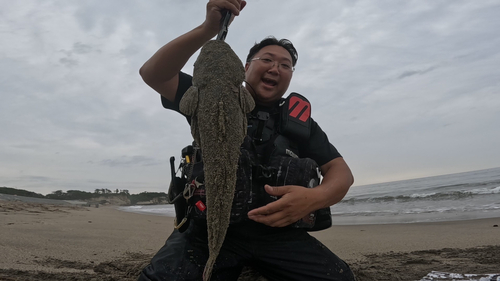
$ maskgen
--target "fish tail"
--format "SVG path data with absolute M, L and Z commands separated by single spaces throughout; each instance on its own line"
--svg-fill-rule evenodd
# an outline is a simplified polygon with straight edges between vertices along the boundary
M 213 267 L 215 263 L 215 258 L 213 257 L 209 257 L 209 259 L 208 259 L 203 272 L 203 281 L 208 281 L 210 280 L 213 269 Z

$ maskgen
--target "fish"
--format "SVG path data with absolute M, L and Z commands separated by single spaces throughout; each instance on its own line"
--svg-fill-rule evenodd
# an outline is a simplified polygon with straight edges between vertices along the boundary
M 226 42 L 219 40 L 212 40 L 204 44 L 194 65 L 192 85 L 185 93 L 180 102 L 179 108 L 182 113 L 191 117 L 191 133 L 196 144 L 200 147 L 203 160 L 206 198 L 208 243 L 209 256 L 204 269 L 203 276 L 204 281 L 209 280 L 216 260 L 225 238 L 230 221 L 230 215 L 237 177 L 238 162 L 240 154 L 240 148 L 247 132 L 247 113 L 251 112 L 255 106 L 255 102 L 249 91 L 242 85 L 245 78 L 245 72 L 242 62 Z

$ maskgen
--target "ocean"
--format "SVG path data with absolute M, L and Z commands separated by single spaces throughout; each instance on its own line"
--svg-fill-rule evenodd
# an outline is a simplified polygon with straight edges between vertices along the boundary
M 482 170 L 414 179 L 352 187 L 345 198 L 339 203 L 331 207 L 333 225 L 385 224 L 398 223 L 435 222 L 500 217 L 500 168 Z M 120 210 L 138 213 L 154 214 L 175 217 L 174 205 L 149 205 L 147 206 L 136 206 L 120 207 Z

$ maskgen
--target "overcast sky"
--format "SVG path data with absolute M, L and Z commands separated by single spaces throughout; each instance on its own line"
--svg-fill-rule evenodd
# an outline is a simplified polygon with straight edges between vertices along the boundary
M 243 61 L 253 43 L 270 35 L 291 40 L 300 54 L 289 90 L 304 94 L 312 102 L 312 114 L 351 167 L 358 185 L 497 167 L 500 161 L 500 1 L 419 0 L 412 1 L 248 0 L 248 5 L 231 26 L 226 40 Z M 0 0 L 0 185 L 30 190 L 44 194 L 57 190 L 75 189 L 93 191 L 97 188 L 126 189 L 133 193 L 145 191 L 167 191 L 169 180 L 169 156 L 179 158 L 181 149 L 192 141 L 187 122 L 179 114 L 162 108 L 158 94 L 143 83 L 138 73 L 140 66 L 162 45 L 202 23 L 205 16 L 205 1 L 165 0 L 79 0 L 26 0 L 20 1 Z M 192 74 L 193 58 L 183 70 Z

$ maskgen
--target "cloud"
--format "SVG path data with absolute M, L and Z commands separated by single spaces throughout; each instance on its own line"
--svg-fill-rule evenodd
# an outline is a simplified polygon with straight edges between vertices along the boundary
M 113 167 L 123 167 L 144 166 L 148 166 L 159 165 L 161 162 L 153 158 L 144 156 L 140 156 L 136 155 L 138 156 L 122 156 L 118 158 L 114 159 L 105 159 L 98 162 L 101 166 L 102 165 Z
M 335 1 L 319 0 L 312 6 L 307 1 L 289 0 L 285 8 L 279 1 L 251 1 L 231 26 L 226 40 L 243 61 L 251 45 L 269 35 L 290 39 L 298 49 L 299 59 L 289 91 L 303 93 L 312 103 L 312 114 L 351 166 L 358 184 L 400 179 L 410 176 L 464 171 L 499 166 L 500 153 L 495 142 L 500 137 L 496 122 L 500 117 L 499 75 L 500 51 L 500 7 L 496 1 L 367 1 Z M 97 188 L 162 191 L 169 179 L 168 157 L 180 155 L 180 150 L 193 141 L 185 117 L 162 108 L 158 93 L 146 86 L 138 74 L 140 66 L 165 43 L 201 24 L 205 16 L 206 5 L 195 1 L 125 1 L 26 0 L 0 2 L 0 74 L 0 127 L 2 134 L 0 141 L 0 185 L 33 188 L 40 192 L 80 188 L 91 191 Z M 183 70 L 191 74 L 195 56 L 186 63 Z
M 416 75 L 422 75 L 432 71 L 437 68 L 435 67 L 429 67 L 429 68 L 422 70 L 416 70 L 406 71 L 399 75 L 397 79 L 401 79 Z

